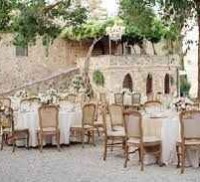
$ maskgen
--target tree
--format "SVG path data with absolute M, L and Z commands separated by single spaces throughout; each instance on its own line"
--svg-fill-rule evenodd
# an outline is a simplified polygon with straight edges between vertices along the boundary
M 156 15 L 152 7 L 148 6 L 144 6 L 144 4 L 139 1 L 127 0 L 122 0 L 120 4 L 120 11 L 119 15 L 124 22 L 126 28 L 125 33 L 123 37 L 124 41 L 127 41 L 129 45 L 130 44 L 135 45 L 133 44 L 138 44 L 141 49 L 143 53 L 146 53 L 144 48 L 143 45 L 143 40 L 145 39 L 149 40 L 152 44 L 154 50 L 154 54 L 156 54 L 155 48 L 154 47 L 154 43 L 160 42 L 159 41 L 163 38 L 164 38 L 166 32 L 167 32 L 166 28 L 162 22 L 161 21 Z
M 90 58 L 92 54 L 94 47 L 98 41 L 99 42 L 105 35 L 106 37 L 106 28 L 113 25 L 114 24 L 114 20 L 112 19 L 107 19 L 109 20 L 102 21 L 98 20 L 100 21 L 95 20 L 86 22 L 85 24 L 82 24 L 82 26 L 76 27 L 72 26 L 64 29 L 61 35 L 61 37 L 62 37 L 68 40 L 78 41 L 89 40 L 87 39 L 92 40 L 92 42 L 88 50 L 84 63 L 83 75 L 84 81 L 84 85 L 86 89 L 87 90 L 91 91 L 91 86 L 88 73 L 89 72 Z
M 81 6 L 78 0 L 64 0 L 56 1 L 52 4 L 48 4 L 45 0 L 0 0 L 0 31 L 8 31 L 14 33 L 15 37 L 14 38 L 14 44 L 22 46 L 32 43 L 34 44 L 38 36 L 42 37 L 44 45 L 48 44 L 56 38 L 61 32 L 64 27 L 72 25 L 78 26 L 84 22 L 87 18 L 86 9 Z
M 199 30 L 199 42 L 200 40 L 200 1 L 198 0 L 169 0 L 165 1 L 161 0 L 136 0 L 141 5 L 146 7 L 147 6 L 156 6 L 154 5 L 160 6 L 161 10 L 161 15 L 163 19 L 163 21 L 168 23 L 169 24 L 173 24 L 180 32 L 186 25 L 186 27 L 189 26 L 187 20 L 190 19 L 195 18 L 197 21 L 198 26 Z M 200 43 L 198 43 L 198 99 L 200 99 Z

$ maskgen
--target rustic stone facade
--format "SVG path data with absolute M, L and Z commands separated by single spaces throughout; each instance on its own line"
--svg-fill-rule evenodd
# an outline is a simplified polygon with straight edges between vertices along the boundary
M 134 54 L 136 55 L 122 56 L 104 56 L 92 57 L 90 61 L 90 77 L 92 81 L 93 73 L 96 70 L 101 70 L 105 78 L 105 84 L 103 88 L 98 87 L 92 82 L 95 92 L 105 92 L 109 95 L 110 94 L 122 92 L 124 85 L 125 78 L 126 78 L 128 74 L 132 81 L 132 86 L 131 90 L 135 92 L 141 92 L 142 96 L 146 96 L 147 92 L 147 78 L 150 74 L 152 78 L 152 93 L 155 94 L 160 91 L 162 94 L 166 94 L 166 85 L 165 80 L 167 74 L 169 77 L 169 95 L 177 95 L 177 87 L 178 79 L 177 81 L 178 76 L 177 74 L 179 66 L 179 58 L 177 55 L 165 56 L 158 56 L 140 55 Z M 82 65 L 80 59 L 80 68 Z
M 16 48 L 12 43 L 12 34 L 0 34 L 0 93 L 14 93 L 17 89 L 26 88 L 35 92 L 39 92 L 46 89 L 51 86 L 60 90 L 64 90 L 68 87 L 72 77 L 81 70 L 90 45 L 91 45 L 91 41 L 77 42 L 71 42 L 61 39 L 56 39 L 53 44 L 49 47 L 47 56 L 46 48 L 42 45 L 40 38 L 37 40 L 36 44 L 30 47 L 29 48 L 27 57 L 16 56 Z M 165 83 L 164 85 L 166 74 L 170 77 L 169 89 L 171 94 L 176 94 L 177 84 L 177 70 L 179 66 L 179 57 L 175 55 L 168 56 L 165 48 L 163 51 L 163 43 L 155 45 L 155 48 L 158 55 L 154 55 L 152 48 L 152 44 L 146 42 L 145 46 L 147 55 L 140 55 L 141 51 L 139 47 L 133 45 L 127 52 L 127 48 L 125 44 L 112 42 L 111 56 L 109 53 L 108 38 L 104 38 L 95 45 L 90 62 L 90 74 L 91 80 L 94 71 L 98 69 L 103 72 L 105 79 L 105 84 L 104 88 L 99 88 L 92 82 L 95 91 L 98 92 L 104 91 L 108 93 L 112 93 L 121 92 L 124 86 L 124 80 L 127 76 L 130 82 L 132 82 L 131 90 L 141 93 L 146 96 L 147 88 L 147 79 L 148 75 L 152 77 L 152 92 L 155 93 L 160 92 L 165 94 Z M 69 70 L 75 70 L 72 72 Z
M 75 61 L 78 57 L 86 56 L 89 43 L 86 43 L 86 45 L 76 42 L 68 42 L 62 39 L 56 39 L 53 44 L 49 46 L 48 52 L 48 56 L 46 47 L 42 45 L 42 42 L 39 38 L 36 43 L 36 44 L 28 47 L 28 56 L 16 56 L 16 48 L 12 42 L 12 34 L 0 34 L 0 93 L 8 92 L 22 88 L 28 86 L 29 88 L 31 84 L 35 85 L 38 82 L 41 88 L 41 81 L 44 80 L 44 84 L 46 84 L 46 80 L 52 79 L 53 76 L 57 77 L 57 75 L 62 74 L 71 68 L 76 68 Z

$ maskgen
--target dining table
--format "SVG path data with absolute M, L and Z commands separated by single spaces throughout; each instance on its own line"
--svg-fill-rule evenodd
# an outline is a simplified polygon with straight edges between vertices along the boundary
M 82 117 L 81 105 L 79 104 L 72 103 L 68 102 L 67 104 L 63 104 L 59 105 L 59 111 L 58 118 L 60 133 L 60 144 L 70 144 L 70 127 L 81 123 Z M 34 104 L 36 105 L 30 107 L 25 105 L 26 106 L 20 107 L 20 109 L 16 112 L 15 113 L 15 128 L 18 129 L 29 129 L 30 136 L 29 145 L 30 146 L 34 147 L 38 146 L 37 132 L 39 129 L 39 118 L 38 109 L 40 106 L 40 104 Z M 47 137 L 44 141 L 43 144 L 50 143 L 56 144 L 55 137 L 51 138 L 50 138 Z
M 162 162 L 166 165 L 177 165 L 177 160 L 176 145 L 177 141 L 180 141 L 180 125 L 179 112 L 175 111 L 175 109 L 164 109 L 160 111 L 148 112 L 144 112 L 142 113 L 143 119 L 143 128 L 144 136 L 154 136 L 160 139 L 162 143 Z M 200 159 L 200 150 L 192 148 L 190 148 L 186 150 L 186 165 L 188 166 L 192 166 L 196 168 L 199 167 Z M 156 162 L 154 156 L 150 155 L 146 155 L 145 160 L 146 165 L 147 164 L 151 164 Z

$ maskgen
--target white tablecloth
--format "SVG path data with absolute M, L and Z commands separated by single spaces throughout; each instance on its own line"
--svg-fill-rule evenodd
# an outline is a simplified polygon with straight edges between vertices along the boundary
M 171 164 L 177 164 L 176 141 L 180 138 L 180 126 L 179 117 L 178 113 L 177 113 L 173 111 L 166 111 L 164 112 L 163 113 L 164 118 L 154 118 L 152 119 L 149 114 L 144 114 L 143 117 L 143 123 L 144 135 L 149 136 L 156 136 L 160 138 L 162 142 L 162 160 L 166 165 Z M 195 167 L 195 168 L 199 166 L 199 160 L 200 152 L 197 150 L 188 149 L 186 153 L 186 165 Z M 148 155 L 146 159 L 145 163 L 149 164 L 155 161 L 153 157 Z
M 59 114 L 59 119 L 60 139 L 60 143 L 63 144 L 69 144 L 70 129 L 71 125 L 79 123 L 81 123 L 82 114 L 80 106 L 79 106 L 73 111 L 69 111 L 62 109 L 60 109 Z M 30 133 L 30 139 L 29 144 L 34 147 L 38 145 L 37 135 L 37 131 L 39 128 L 39 118 L 37 110 L 33 111 L 27 112 L 24 112 L 18 111 L 17 116 L 17 120 L 15 128 L 21 129 L 28 128 Z M 55 139 L 53 139 L 53 143 L 55 143 Z

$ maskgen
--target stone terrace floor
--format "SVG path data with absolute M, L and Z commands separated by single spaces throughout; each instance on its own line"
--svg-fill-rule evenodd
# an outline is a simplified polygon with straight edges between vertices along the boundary
M 3 151 L 0 151 L 0 182 L 76 182 L 146 182 L 200 182 L 200 169 L 186 168 L 185 174 L 180 175 L 180 169 L 177 169 L 175 166 L 161 167 L 154 165 L 145 166 L 144 172 L 140 172 L 140 168 L 137 162 L 137 156 L 133 157 L 129 163 L 127 169 L 123 168 L 124 160 L 122 151 L 118 149 L 111 154 L 110 151 L 106 162 L 102 161 L 103 146 L 99 144 L 95 147 L 88 145 L 87 144 L 83 150 L 80 145 L 72 145 L 69 147 L 62 147 L 61 153 L 54 148 L 44 148 L 44 151 L 41 153 L 36 149 L 27 150 L 23 148 L 17 148 L 15 153 L 12 153 L 12 147 L 5 147 Z

